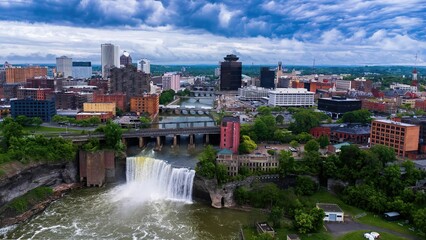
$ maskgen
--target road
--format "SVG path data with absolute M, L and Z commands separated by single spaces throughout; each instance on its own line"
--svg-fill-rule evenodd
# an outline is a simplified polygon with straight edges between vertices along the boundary
M 325 223 L 325 225 L 327 229 L 334 237 L 338 237 L 347 233 L 359 230 L 365 230 L 366 234 L 368 232 L 376 231 L 374 232 L 384 232 L 408 239 L 413 240 L 420 240 L 420 237 L 418 237 L 412 236 L 397 232 L 391 230 L 373 226 L 364 224 L 357 222 L 353 221 L 350 217 L 346 217 L 344 223 Z

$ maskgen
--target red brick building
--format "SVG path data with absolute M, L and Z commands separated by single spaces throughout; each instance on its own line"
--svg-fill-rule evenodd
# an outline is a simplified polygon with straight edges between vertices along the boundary
M 152 117 L 158 114 L 159 110 L 159 95 L 155 94 L 146 94 L 148 95 L 138 96 L 132 97 L 130 100 L 130 110 L 131 112 L 135 112 L 138 114 L 147 113 Z
M 378 101 L 374 99 L 362 99 L 362 108 L 365 109 L 375 112 L 389 113 L 390 114 L 396 113 L 397 109 L 397 105 L 396 102 L 388 101 L 382 100 L 384 101 Z
M 356 124 L 324 124 L 324 125 L 310 129 L 310 134 L 317 138 L 323 135 L 327 136 L 331 143 L 338 143 L 347 142 L 357 144 L 367 144 L 370 136 L 370 127 L 362 125 Z
M 126 100 L 126 96 L 127 95 L 118 93 L 112 94 L 106 94 L 94 93 L 93 96 L 93 102 L 96 103 L 116 103 L 117 108 L 121 109 L 122 111 L 126 111 L 126 106 L 125 102 Z
M 53 91 L 53 90 L 49 88 L 21 88 L 17 89 L 17 98 L 20 99 L 31 98 L 37 100 L 44 100 L 48 99 L 45 97 Z
M 238 153 L 238 149 L 240 144 L 240 122 L 239 117 L 229 117 L 227 116 L 222 119 L 221 127 L 221 131 L 220 148 L 223 149 L 228 149 L 232 151 L 234 153 Z

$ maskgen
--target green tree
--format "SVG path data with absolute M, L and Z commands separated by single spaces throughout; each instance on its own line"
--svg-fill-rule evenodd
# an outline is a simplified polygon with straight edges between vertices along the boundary
M 21 125 L 15 121 L 10 117 L 6 117 L 0 124 L 1 133 L 3 138 L 2 140 L 2 144 L 5 150 L 10 145 L 10 141 L 12 137 L 21 138 L 24 134 L 24 133 L 22 125 Z
M 33 117 L 31 120 L 32 123 L 31 124 L 35 126 L 37 128 L 41 127 L 40 126 L 43 122 L 41 118 L 39 117 Z
M 298 176 L 296 180 L 296 182 L 295 193 L 299 195 L 311 196 L 312 195 L 317 191 L 318 187 L 318 186 L 311 178 L 304 176 Z
M 309 213 L 305 213 L 305 212 L 301 210 L 297 210 L 295 216 L 294 221 L 294 225 L 298 232 L 302 234 L 313 232 L 314 228 L 315 220 L 314 216 L 310 215 Z
M 364 109 L 359 109 L 361 110 L 357 110 L 344 113 L 341 119 L 342 119 L 343 122 L 352 123 L 370 123 L 371 121 L 371 114 L 368 110 Z
M 321 149 L 325 149 L 329 144 L 329 140 L 328 136 L 324 135 L 322 135 L 318 138 L 318 142 L 319 144 Z
M 250 192 L 246 187 L 242 186 L 238 187 L 237 187 L 234 193 L 234 198 L 237 204 L 242 205 L 243 205 L 249 202 L 250 196 Z
M 226 165 L 222 164 L 216 164 L 216 170 L 215 168 L 217 181 L 219 185 L 226 183 L 228 179 L 228 170 Z
M 387 146 L 382 145 L 378 144 L 373 146 L 369 149 L 370 151 L 377 155 L 378 159 L 382 162 L 382 166 L 389 162 L 393 162 L 396 161 L 396 158 L 394 149 Z
M 289 131 L 288 130 L 276 129 L 274 133 L 274 138 L 276 141 L 280 141 L 282 143 L 287 143 L 291 142 L 294 138 L 294 135 Z
M 310 140 L 305 144 L 304 149 L 305 151 L 310 152 L 318 152 L 320 147 L 319 143 L 316 140 L 312 139 Z
M 299 143 L 305 143 L 314 138 L 313 137 L 311 134 L 310 134 L 306 132 L 302 132 L 300 133 L 296 136 L 296 140 L 297 139 Z
M 269 212 L 268 220 L 272 222 L 273 223 L 273 227 L 277 229 L 281 227 L 281 220 L 283 216 L 283 212 L 282 208 L 281 208 L 277 206 L 273 206 L 270 213 Z
M 283 150 L 281 150 L 279 154 L 279 174 L 281 178 L 282 178 L 293 172 L 294 172 L 294 159 L 291 152 Z
M 426 208 L 421 208 L 423 209 L 418 209 L 418 210 L 414 212 L 413 217 L 413 221 L 416 227 L 424 233 L 426 233 Z
M 162 92 L 159 99 L 159 103 L 162 104 L 167 104 L 173 101 L 175 95 L 175 91 L 171 89 L 167 90 L 166 90 Z
M 260 106 L 257 108 L 257 112 L 261 115 L 265 115 L 264 116 L 268 115 L 272 115 L 271 114 L 272 111 L 270 107 L 266 106 Z
M 22 126 L 27 126 L 31 125 L 31 118 L 26 117 L 28 116 L 22 115 L 20 115 L 16 117 L 15 120 L 16 122 Z
M 198 157 L 199 161 L 196 167 L 196 172 L 200 175 L 205 177 L 209 179 L 213 179 L 215 177 L 216 173 L 216 167 L 215 163 L 217 151 L 211 145 L 207 145 L 204 149 L 200 154 Z
M 242 135 L 242 139 L 238 149 L 240 154 L 246 154 L 250 153 L 256 149 L 257 148 L 257 144 L 252 140 L 251 140 L 249 136 L 245 135 Z
M 303 109 L 293 114 L 293 116 L 294 122 L 291 123 L 289 129 L 290 130 L 294 133 L 299 134 L 297 133 L 308 132 L 314 127 L 316 127 L 320 125 L 320 117 L 311 110 Z
M 296 149 L 297 148 L 299 147 L 299 142 L 295 140 L 293 140 L 290 142 L 290 146 Z
M 103 131 L 105 135 L 105 146 L 108 148 L 118 150 L 120 149 L 120 145 L 122 136 L 122 131 L 121 126 L 111 121 L 108 121 L 103 129 Z
M 149 128 L 150 125 L 149 124 L 151 123 L 151 119 L 149 117 L 143 116 L 141 117 L 140 118 L 141 128 Z
M 284 122 L 284 117 L 282 115 L 278 115 L 276 118 L 276 123 L 279 124 L 283 124 Z

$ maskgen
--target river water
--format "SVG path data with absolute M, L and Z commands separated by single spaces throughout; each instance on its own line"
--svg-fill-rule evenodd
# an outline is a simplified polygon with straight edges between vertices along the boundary
M 253 224 L 259 214 L 255 212 L 248 212 L 226 209 L 213 209 L 208 202 L 199 201 L 187 196 L 188 189 L 183 190 L 183 196 L 175 195 L 176 190 L 163 190 L 171 188 L 159 182 L 150 182 L 156 179 L 160 179 L 169 175 L 190 174 L 194 170 L 180 169 L 176 166 L 185 166 L 193 169 L 197 161 L 196 156 L 202 149 L 201 144 L 193 151 L 188 152 L 184 143 L 175 153 L 168 148 L 164 148 L 161 152 L 153 152 L 151 143 L 147 148 L 141 151 L 136 148 L 130 149 L 130 152 L 138 152 L 137 156 L 143 158 L 142 162 L 148 162 L 152 169 L 164 168 L 170 171 L 153 174 L 143 172 L 148 169 L 142 167 L 140 171 L 133 167 L 127 170 L 128 182 L 100 188 L 88 188 L 73 191 L 61 199 L 51 204 L 45 211 L 26 222 L 9 231 L 6 237 L 14 239 L 97 239 L 101 238 L 114 239 L 204 239 L 238 239 L 238 232 L 241 226 L 247 224 Z M 171 165 L 175 167 L 170 170 Z

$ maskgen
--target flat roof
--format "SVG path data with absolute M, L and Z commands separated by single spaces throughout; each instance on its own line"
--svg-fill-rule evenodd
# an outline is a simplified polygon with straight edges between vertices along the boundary
M 406 123 L 398 122 L 399 121 L 394 121 L 386 119 L 382 119 L 378 120 L 374 120 L 373 122 L 379 122 L 391 124 L 403 126 L 418 126 L 416 125 Z
M 284 93 L 307 93 L 314 94 L 314 92 L 309 92 L 307 89 L 303 88 L 277 88 L 277 89 L 269 91 L 269 93 L 277 94 Z
M 336 204 L 324 203 L 317 203 L 316 205 L 317 207 L 322 209 L 326 212 L 342 212 L 343 214 L 343 210 Z
M 342 99 L 338 98 L 321 98 L 318 100 L 322 100 L 335 101 L 341 102 L 350 101 L 360 101 L 362 100 L 351 98 L 343 98 L 345 99 L 341 98 Z

